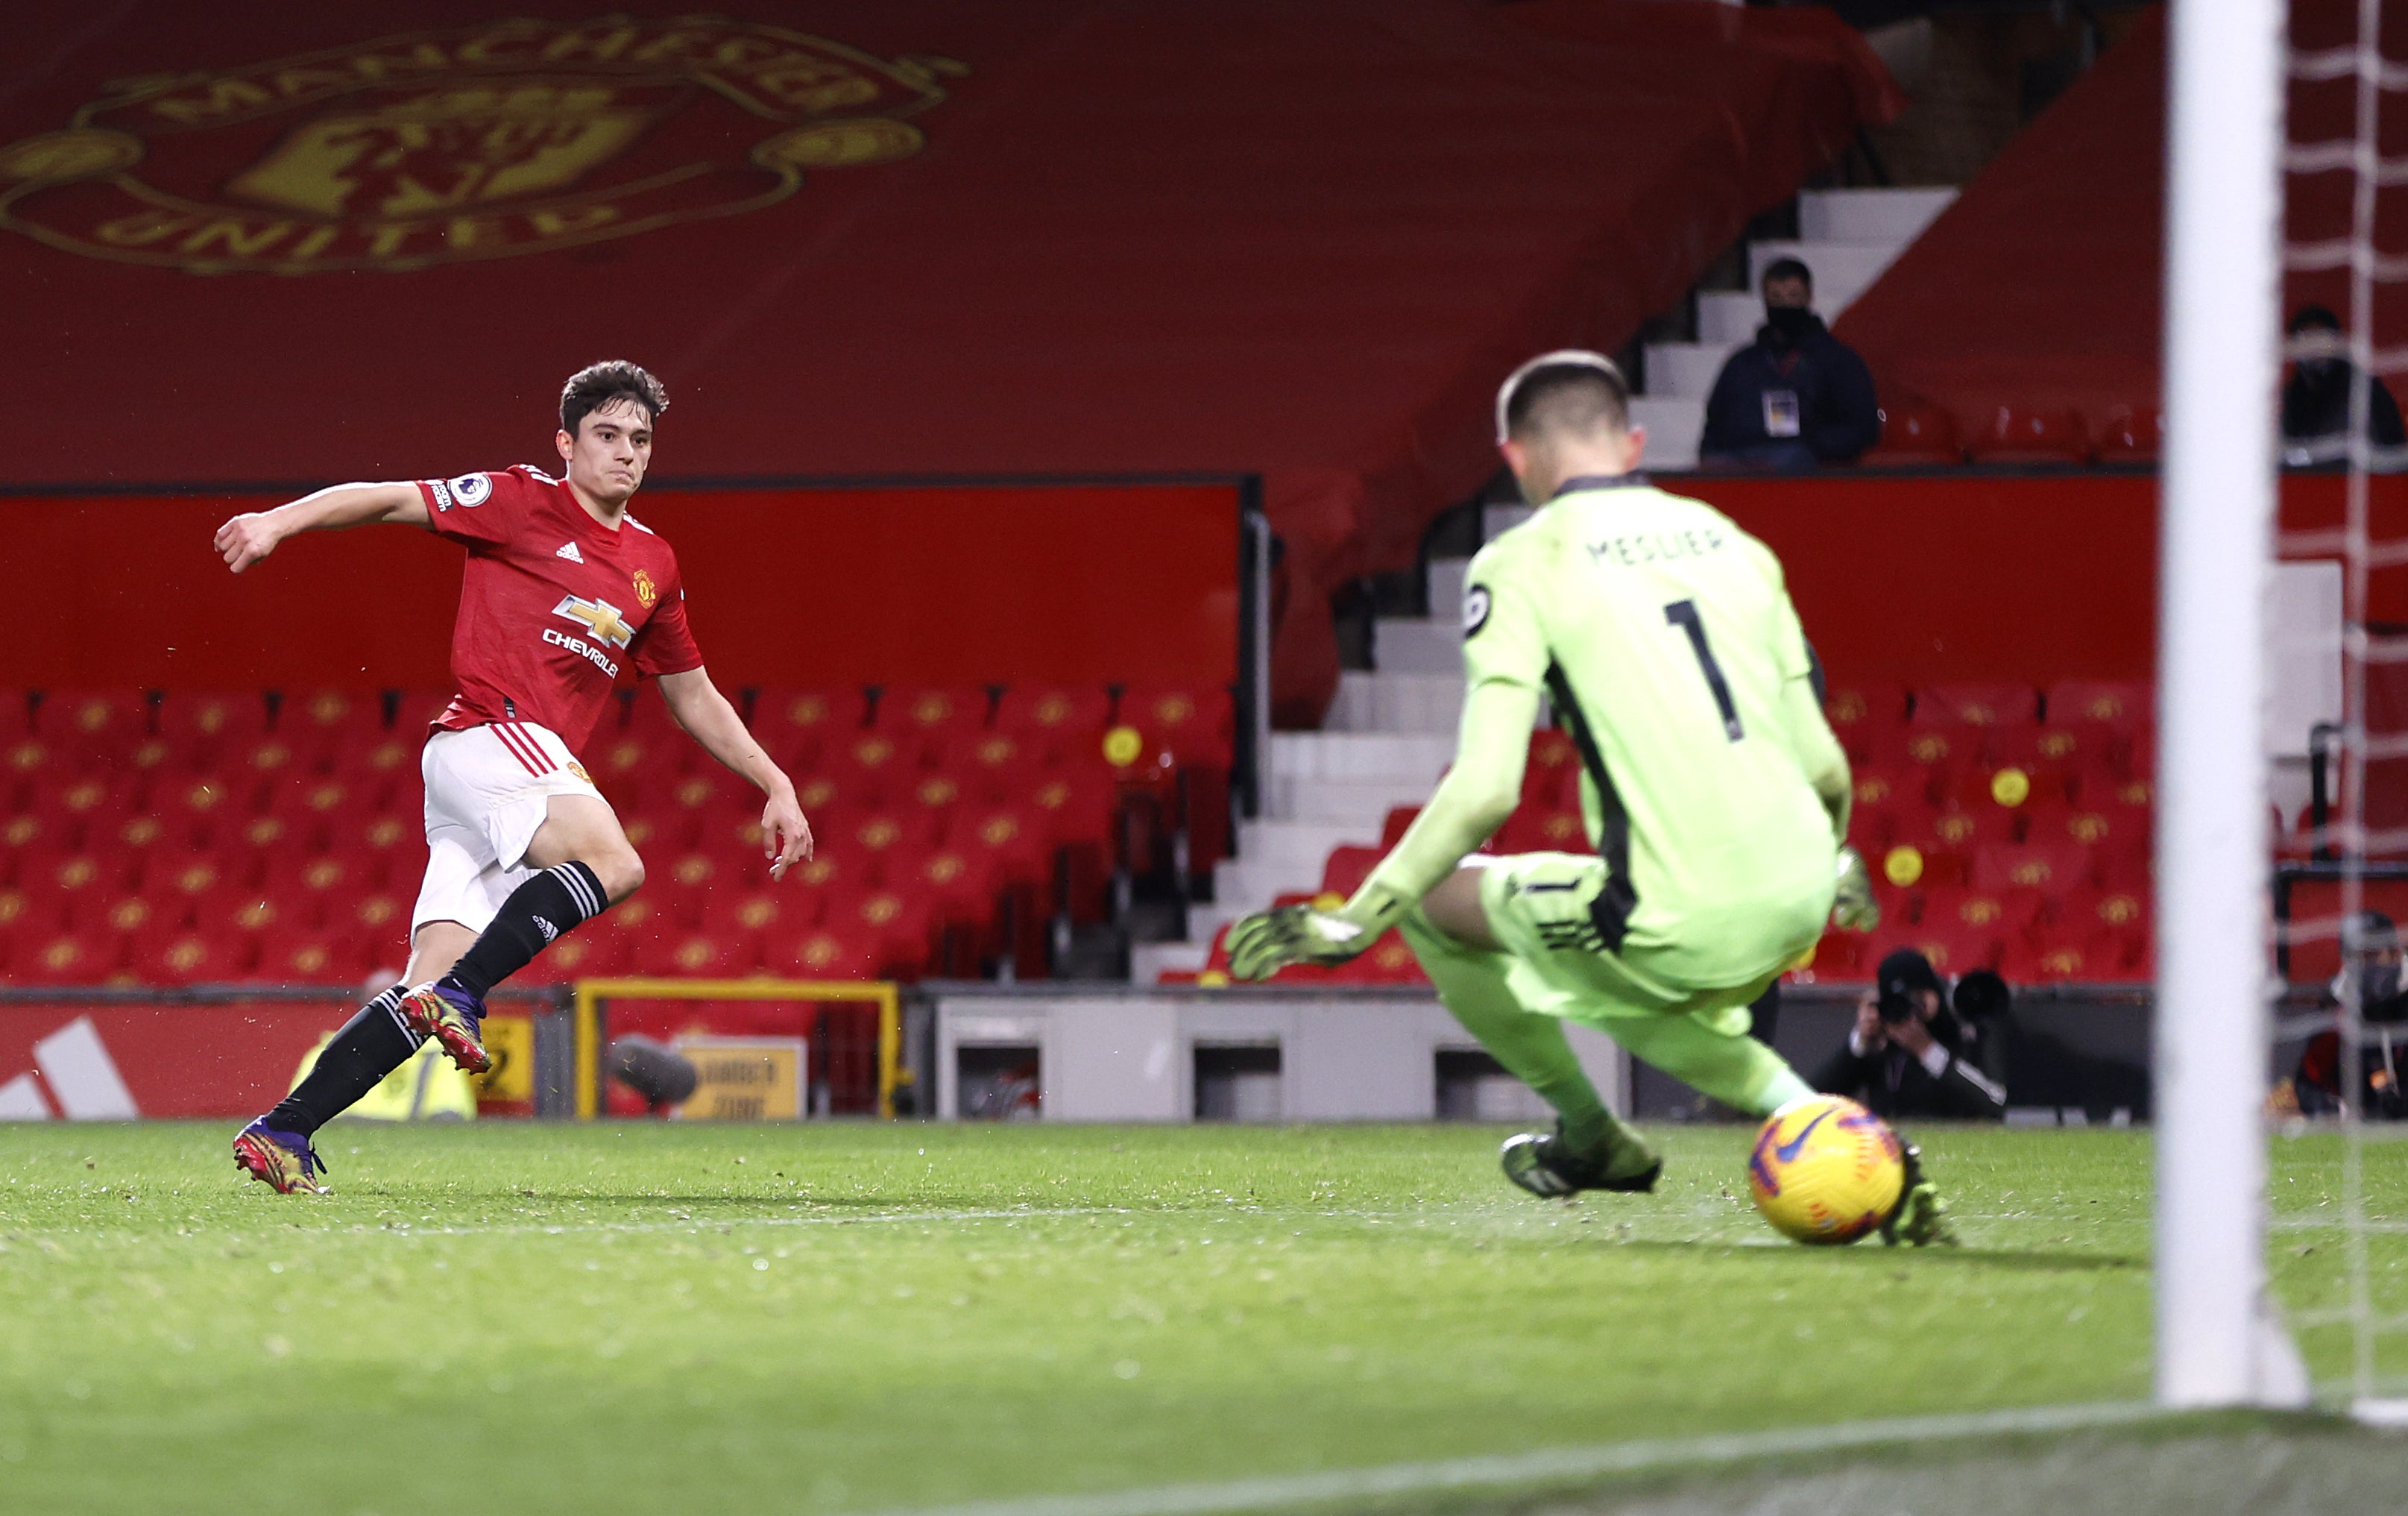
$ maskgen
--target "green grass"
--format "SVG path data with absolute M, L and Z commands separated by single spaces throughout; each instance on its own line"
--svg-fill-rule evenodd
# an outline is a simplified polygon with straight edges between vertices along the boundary
M 335 1196 L 284 1198 L 237 1178 L 221 1126 L 14 1127 L 0 1144 L 0 1509 L 254 1513 L 300 1502 L 311 1512 L 853 1510 L 1203 1480 L 1928 1412 L 2144 1397 L 2149 1387 L 2148 1154 L 2145 1133 L 1935 1129 L 1920 1133 L 1970 1237 L 1962 1251 L 1812 1250 L 1781 1244 L 1747 1207 L 1738 1128 L 1668 1129 L 1662 1191 L 1547 1206 L 1504 1186 L 1493 1166 L 1498 1132 L 1465 1128 L 1172 1129 L 815 1125 L 770 1128 L 485 1123 L 463 1129 L 330 1128 Z M 2278 1182 L 2301 1194 L 2330 1183 L 2329 1141 L 2277 1145 Z M 2285 1242 L 2286 1288 L 2333 1290 L 2339 1249 Z

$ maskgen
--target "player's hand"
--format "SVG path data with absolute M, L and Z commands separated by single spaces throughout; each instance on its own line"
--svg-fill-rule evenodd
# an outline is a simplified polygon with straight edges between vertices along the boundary
M 247 513 L 236 516 L 222 525 L 215 535 L 214 546 L 236 574 L 270 555 L 283 535 L 272 520 L 272 513 Z
M 777 881 L 796 862 L 811 859 L 815 845 L 810 828 L 794 797 L 790 793 L 773 796 L 766 805 L 761 821 L 766 857 L 771 861 L 770 876 Z
M 1860 853 L 1852 846 L 1843 846 L 1839 850 L 1837 867 L 1837 888 L 1830 920 L 1835 927 L 1851 931 L 1870 931 L 1879 926 L 1882 917 L 1881 905 L 1873 893 L 1868 868 Z
M 1340 915 L 1316 910 L 1308 905 L 1292 905 L 1253 915 L 1236 923 L 1227 938 L 1232 976 L 1246 981 L 1267 980 L 1282 969 L 1300 962 L 1332 966 L 1349 961 L 1369 948 L 1379 933 Z

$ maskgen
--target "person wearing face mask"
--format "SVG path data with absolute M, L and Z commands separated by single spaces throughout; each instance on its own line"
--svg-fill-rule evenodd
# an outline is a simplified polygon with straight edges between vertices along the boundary
M 2338 351 L 2344 339 L 2336 314 L 2321 304 L 2302 307 L 2291 319 L 2287 330 L 2296 351 L 2329 346 L 2329 352 L 2302 351 L 2283 390 L 2281 418 L 2286 464 L 2295 467 L 2342 461 L 2347 455 L 2355 366 Z M 2408 441 L 2399 405 L 2380 377 L 2369 375 L 2366 399 L 2365 438 L 2376 449 L 2401 449 Z M 2377 460 L 2378 466 L 2398 469 L 2401 459 Z
M 2344 960 L 2328 995 L 2329 1005 L 2338 1008 L 2350 990 L 2354 975 L 2361 1027 L 2359 1064 L 2360 1116 L 2374 1119 L 2408 1119 L 2408 1095 L 2401 1081 L 2408 1073 L 2408 992 L 2403 992 L 2401 942 L 2394 921 L 2382 912 L 2363 911 L 2344 922 L 2342 942 Z M 2344 1082 L 2341 1033 L 2337 1029 L 2320 1032 L 2308 1043 L 2290 1083 L 2300 1114 L 2314 1117 L 2339 1114 Z
M 1709 398 L 1698 455 L 1704 463 L 1809 470 L 1824 463 L 1852 463 L 1879 438 L 1880 423 L 1873 381 L 1860 356 L 1831 335 L 1812 308 L 1812 275 L 1805 263 L 1784 257 L 1767 267 L 1761 285 L 1768 316 L 1754 343 L 1727 358 Z

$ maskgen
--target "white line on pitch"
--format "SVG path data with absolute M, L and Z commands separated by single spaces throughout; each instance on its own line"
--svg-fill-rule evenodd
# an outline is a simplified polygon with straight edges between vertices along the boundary
M 1194 1516 L 1447 1490 L 1558 1482 L 1656 1469 L 1957 1437 L 2061 1432 L 2144 1422 L 2170 1413 L 2153 1404 L 2120 1402 L 1860 1422 L 1818 1427 L 1651 1440 L 1527 1452 L 1095 1494 L 1039 1496 L 923 1509 L 895 1516 Z

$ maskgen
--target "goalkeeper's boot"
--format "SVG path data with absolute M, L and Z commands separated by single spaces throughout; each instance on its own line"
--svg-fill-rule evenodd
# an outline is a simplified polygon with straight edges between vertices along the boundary
M 1961 1240 L 1947 1217 L 1947 1209 L 1935 1184 L 1924 1173 L 1917 1145 L 1902 1144 L 1903 1180 L 1899 1201 L 1879 1230 L 1886 1246 L 1958 1246 Z
M 1617 1121 L 1611 1123 L 1606 1138 L 1587 1149 L 1576 1149 L 1565 1139 L 1560 1119 L 1554 1133 L 1524 1133 L 1506 1140 L 1499 1156 L 1507 1178 L 1528 1192 L 1546 1198 L 1566 1197 L 1586 1189 L 1627 1192 L 1652 1192 L 1662 1171 L 1661 1160 L 1638 1133 Z
M 404 995 L 398 1012 L 410 1032 L 423 1041 L 432 1037 L 459 1068 L 470 1074 L 482 1074 L 491 1067 L 491 1060 L 480 1041 L 480 1026 L 485 1008 L 481 1000 L 457 986 L 438 980 L 414 987 Z
M 320 1179 L 327 1171 L 307 1136 L 268 1127 L 264 1117 L 247 1125 L 233 1141 L 233 1154 L 237 1166 L 280 1193 L 304 1192 L 321 1194 L 331 1192 Z

